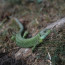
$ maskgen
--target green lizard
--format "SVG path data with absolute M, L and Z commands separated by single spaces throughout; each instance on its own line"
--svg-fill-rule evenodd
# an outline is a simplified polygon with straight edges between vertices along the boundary
M 24 29 L 22 24 L 21 24 L 17 18 L 14 18 L 16 22 L 19 26 L 20 27 L 20 31 L 16 34 L 16 43 L 19 47 L 28 48 L 32 47 L 32 50 L 34 50 L 36 46 L 42 42 L 43 42 L 43 38 L 44 40 L 49 33 L 50 35 L 50 30 L 45 30 L 44 32 L 40 32 L 35 36 L 34 37 L 25 39 L 24 37 L 27 35 L 25 33 L 23 36 L 21 35 L 23 31 L 23 29 Z

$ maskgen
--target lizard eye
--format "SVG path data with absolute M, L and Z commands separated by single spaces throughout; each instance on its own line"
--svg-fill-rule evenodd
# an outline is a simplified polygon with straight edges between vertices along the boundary
M 46 33 L 48 31 L 46 30 L 43 32 Z

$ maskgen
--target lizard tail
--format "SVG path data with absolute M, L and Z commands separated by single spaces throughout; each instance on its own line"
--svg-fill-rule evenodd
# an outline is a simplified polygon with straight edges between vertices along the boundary
M 17 18 L 14 18 L 16 22 L 19 26 L 20 28 L 20 32 L 19 30 L 20 34 L 22 32 L 24 28 L 22 24 L 21 24 Z

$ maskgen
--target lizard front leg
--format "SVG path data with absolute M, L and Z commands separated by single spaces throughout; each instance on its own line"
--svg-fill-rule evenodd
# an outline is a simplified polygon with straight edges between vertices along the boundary
M 37 45 L 36 43 L 32 48 L 32 51 L 33 53 Z

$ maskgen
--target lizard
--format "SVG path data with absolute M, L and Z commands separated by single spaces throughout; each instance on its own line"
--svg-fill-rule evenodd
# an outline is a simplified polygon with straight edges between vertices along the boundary
M 43 42 L 43 38 L 44 40 L 49 33 L 50 35 L 51 30 L 50 29 L 46 30 L 45 29 L 42 33 L 42 31 L 38 33 L 38 34 L 31 38 L 25 38 L 25 37 L 27 33 L 26 31 L 23 36 L 21 35 L 24 29 L 24 27 L 23 26 L 17 18 L 14 18 L 14 19 L 19 26 L 20 28 L 19 32 L 17 33 L 15 39 L 16 37 L 16 45 L 20 46 L 18 47 L 27 48 L 32 48 L 32 50 L 33 52 L 37 45 L 38 45 Z

